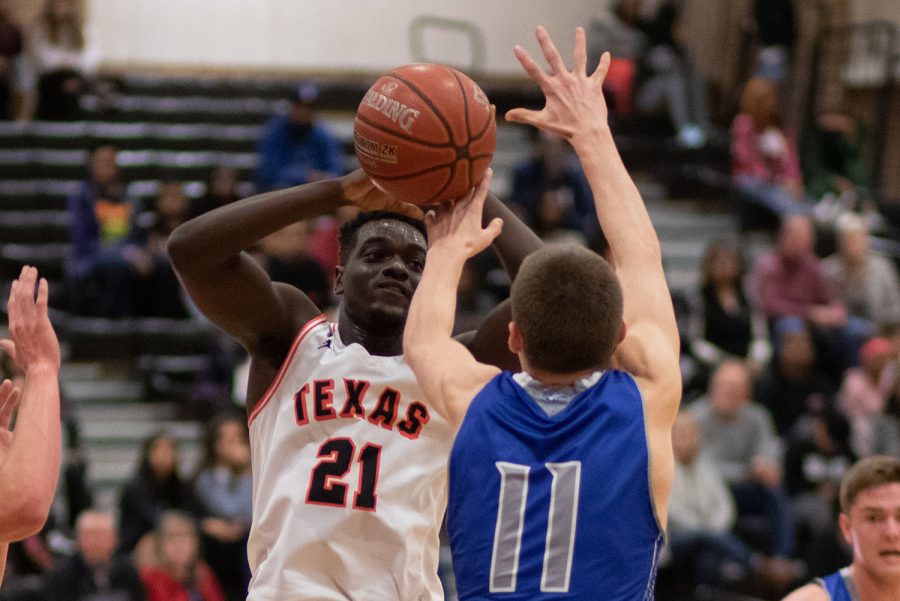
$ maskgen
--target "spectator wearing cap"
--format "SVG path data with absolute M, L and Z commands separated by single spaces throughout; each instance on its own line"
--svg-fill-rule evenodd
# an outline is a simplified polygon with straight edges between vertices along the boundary
M 286 114 L 280 113 L 273 115 L 265 126 L 263 134 L 258 144 L 258 163 L 255 179 L 259 192 L 299 185 L 340 175 L 342 171 L 340 146 L 336 138 L 325 128 L 317 117 L 318 86 L 306 80 L 300 84 L 291 96 L 289 110 Z
M 895 386 L 896 375 L 895 350 L 891 341 L 885 338 L 877 337 L 867 341 L 860 349 L 860 367 L 847 370 L 839 395 L 838 408 L 844 414 L 851 424 L 851 447 L 860 458 L 872 455 L 900 455 L 900 426 L 895 418 L 885 413 L 888 396 Z

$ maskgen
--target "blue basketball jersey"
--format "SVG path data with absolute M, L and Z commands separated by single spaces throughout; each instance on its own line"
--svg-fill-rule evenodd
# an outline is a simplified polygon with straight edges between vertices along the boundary
M 816 582 L 826 590 L 830 597 L 830 601 L 858 601 L 858 597 L 855 593 L 855 588 L 852 583 L 852 579 L 848 568 L 844 568 L 823 578 L 817 579 Z
M 561 412 L 550 418 L 506 371 L 494 378 L 474 397 L 455 440 L 449 463 L 448 529 L 460 601 L 498 599 L 514 601 L 539 598 L 617 601 L 652 601 L 657 562 L 664 538 L 656 517 L 650 490 L 649 459 L 641 395 L 632 376 L 620 371 L 609 371 L 593 386 L 574 397 Z

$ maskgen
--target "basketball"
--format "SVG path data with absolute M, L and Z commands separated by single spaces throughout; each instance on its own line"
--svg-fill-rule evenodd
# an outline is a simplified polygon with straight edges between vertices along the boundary
M 402 66 L 379 78 L 366 93 L 357 110 L 354 127 L 355 153 L 364 170 L 377 186 L 398 200 L 418 205 L 431 205 L 461 197 L 480 181 L 492 158 L 496 142 L 496 127 L 489 99 L 475 82 L 459 71 L 443 65 L 426 63 Z

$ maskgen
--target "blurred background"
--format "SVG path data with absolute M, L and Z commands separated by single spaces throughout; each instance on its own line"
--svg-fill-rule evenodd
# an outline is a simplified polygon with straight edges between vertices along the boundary
M 791 587 L 845 565 L 850 557 L 835 528 L 837 483 L 852 460 L 875 453 L 900 455 L 900 281 L 900 4 L 894 0 L 561 0 L 308 2 L 295 0 L 0 0 L 0 275 L 3 299 L 23 263 L 34 264 L 50 282 L 52 318 L 64 347 L 62 382 L 66 453 L 57 501 L 44 533 L 13 546 L 0 600 L 137 599 L 177 551 L 157 543 L 179 535 L 195 539 L 195 551 L 178 557 L 206 583 L 205 601 L 242 599 L 248 576 L 244 552 L 250 512 L 247 432 L 241 409 L 247 369 L 245 352 L 203 319 L 182 292 L 164 254 L 167 234 L 187 219 L 250 194 L 346 173 L 357 167 L 352 140 L 353 117 L 364 92 L 381 73 L 404 63 L 441 61 L 475 78 L 499 109 L 542 105 L 542 96 L 522 72 L 511 50 L 517 42 L 539 57 L 533 28 L 545 25 L 561 49 L 571 48 L 576 25 L 585 26 L 593 64 L 606 49 L 614 58 L 605 86 L 614 136 L 657 227 L 683 341 L 684 409 L 673 438 L 679 465 L 670 513 L 670 543 L 660 571 L 657 600 L 777 600 Z M 586 182 L 566 142 L 499 121 L 493 190 L 546 239 L 605 249 Z M 331 292 L 339 227 L 353 212 L 344 211 L 287 227 L 250 250 L 274 279 L 298 286 L 333 317 L 338 301 Z M 508 293 L 509 281 L 488 251 L 469 262 L 459 289 L 457 331 L 471 330 Z M 803 263 L 804 289 L 785 289 L 782 266 Z M 455 598 L 448 564 L 443 565 L 448 599 Z M 3 359 L 4 376 L 16 377 L 15 367 Z

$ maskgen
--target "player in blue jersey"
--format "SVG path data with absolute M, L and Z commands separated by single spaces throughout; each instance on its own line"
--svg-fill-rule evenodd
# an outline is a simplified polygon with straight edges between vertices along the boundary
M 548 245 L 527 257 L 512 285 L 508 344 L 525 370 L 514 374 L 477 362 L 465 348 L 451 338 L 457 285 L 465 260 L 487 246 L 503 225 L 496 220 L 481 228 L 481 211 L 491 174 L 468 197 L 427 217 L 430 242 L 425 270 L 411 306 L 404 336 L 404 353 L 429 399 L 459 425 L 449 464 L 448 528 L 460 599 L 524 600 L 544 597 L 612 601 L 652 600 L 657 559 L 664 537 L 667 505 L 674 469 L 671 435 L 681 393 L 676 322 L 663 270 L 658 239 L 638 191 L 622 164 L 609 129 L 602 85 L 611 58 L 604 54 L 595 72 L 588 76 L 584 30 L 577 29 L 573 71 L 567 68 L 546 31 L 539 27 L 536 35 L 551 71 L 545 73 L 520 46 L 516 57 L 546 96 L 543 110 L 514 109 L 505 118 L 564 136 L 576 151 L 593 192 L 599 220 L 609 244 L 612 264 L 586 249 L 571 245 Z
M 861 460 L 845 475 L 840 492 L 841 513 L 838 519 L 841 531 L 853 554 L 851 565 L 801 588 L 786 597 L 784 601 L 900 601 L 900 459 L 886 456 L 875 456 Z

